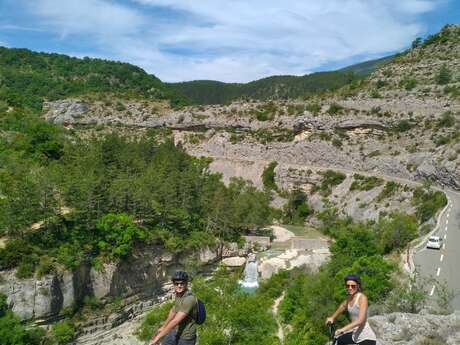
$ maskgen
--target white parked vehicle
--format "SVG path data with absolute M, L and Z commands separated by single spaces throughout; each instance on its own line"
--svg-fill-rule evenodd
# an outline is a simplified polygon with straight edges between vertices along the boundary
M 442 238 L 438 236 L 430 236 L 427 243 L 426 247 L 428 248 L 437 249 L 441 249 L 442 245 Z

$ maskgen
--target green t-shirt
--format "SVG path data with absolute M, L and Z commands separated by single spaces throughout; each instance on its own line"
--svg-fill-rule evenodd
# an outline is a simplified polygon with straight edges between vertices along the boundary
M 176 297 L 175 302 L 175 312 L 183 312 L 189 315 L 179 323 L 177 330 L 177 334 L 178 338 L 186 340 L 190 340 L 195 338 L 196 334 L 197 326 L 194 317 L 197 314 L 196 299 L 190 291 L 186 291 L 182 297 Z

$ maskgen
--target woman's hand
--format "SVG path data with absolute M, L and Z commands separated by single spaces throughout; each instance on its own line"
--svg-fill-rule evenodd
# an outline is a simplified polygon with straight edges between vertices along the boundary
M 328 317 L 326 320 L 326 324 L 333 324 L 334 322 L 334 318 L 332 317 Z
M 337 329 L 335 332 L 334 336 L 337 337 L 343 334 L 344 333 L 346 332 L 342 329 L 344 328 L 339 328 L 341 329 Z

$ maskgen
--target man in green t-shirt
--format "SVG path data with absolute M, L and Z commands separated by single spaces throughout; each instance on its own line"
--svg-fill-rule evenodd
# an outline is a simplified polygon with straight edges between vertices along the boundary
M 175 291 L 175 303 L 163 325 L 158 330 L 155 336 L 153 336 L 149 344 L 150 345 L 158 344 L 159 340 L 166 336 L 166 337 L 162 343 L 164 345 L 195 345 L 196 341 L 196 328 L 197 328 L 195 319 L 197 314 L 197 300 L 188 289 L 188 274 L 182 271 L 178 271 L 173 274 L 172 279 Z

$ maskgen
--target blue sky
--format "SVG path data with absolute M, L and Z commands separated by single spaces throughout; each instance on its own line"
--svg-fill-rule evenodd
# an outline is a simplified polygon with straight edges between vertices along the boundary
M 317 71 L 335 69 L 351 64 L 388 55 L 407 48 L 415 37 L 436 33 L 447 23 L 458 23 L 460 16 L 460 0 L 255 0 L 0 0 L 0 46 L 27 48 L 37 51 L 62 53 L 79 57 L 87 56 L 127 62 L 137 65 L 166 82 L 207 79 L 231 82 L 246 82 L 268 76 L 286 74 L 301 75 Z

